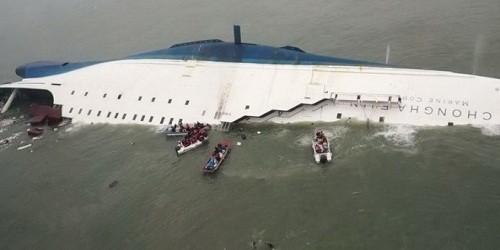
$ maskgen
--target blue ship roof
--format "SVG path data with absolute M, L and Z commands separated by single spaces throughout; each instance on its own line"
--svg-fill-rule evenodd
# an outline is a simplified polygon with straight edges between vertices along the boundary
M 237 44 L 230 42 L 224 42 L 218 39 L 214 39 L 177 44 L 167 49 L 160 50 L 138 54 L 124 59 L 166 59 L 189 60 L 250 63 L 273 64 L 308 65 L 354 65 L 377 66 L 387 66 L 383 64 L 340 58 L 323 56 L 307 53 L 296 47 L 291 46 L 279 47 L 245 43 Z M 83 62 L 77 63 L 40 61 L 19 66 L 16 70 L 16 74 L 24 78 L 41 77 L 64 73 L 106 61 Z

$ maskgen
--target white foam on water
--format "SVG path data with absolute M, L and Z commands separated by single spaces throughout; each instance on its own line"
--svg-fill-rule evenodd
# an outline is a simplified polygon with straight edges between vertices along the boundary
M 155 132 L 153 133 L 159 134 L 163 133 L 169 126 L 167 125 L 159 125 L 161 126 L 156 126 L 151 128 L 150 131 Z
M 13 117 L 13 118 L 2 119 L 0 122 L 0 129 L 3 128 L 7 127 L 15 123 L 17 119 L 15 118 L 17 117 Z
M 385 125 L 383 130 L 378 132 L 373 135 L 375 137 L 382 136 L 387 140 L 395 144 L 396 146 L 409 147 L 415 146 L 415 135 L 418 129 L 414 126 L 406 125 L 390 125 L 386 126 Z
M 68 125 L 67 126 L 64 130 L 59 130 L 59 133 L 58 133 L 60 137 L 63 137 L 74 134 L 78 132 L 84 127 L 88 125 L 88 124 L 78 122 L 76 123 L 72 123 Z
M 500 125 L 492 125 L 488 126 L 482 126 L 478 127 L 480 128 L 483 135 L 488 136 L 494 137 L 495 136 L 500 136 Z
M 19 133 L 15 133 L 8 137 L 1 139 L 0 140 L 0 151 L 6 148 L 9 148 L 17 138 L 19 138 L 20 135 L 24 133 L 22 132 L 17 132 Z M 7 142 L 9 143 L 4 143 L 5 140 L 9 141 Z
M 349 128 L 344 126 L 336 126 L 331 129 L 324 130 L 325 135 L 330 139 L 343 138 L 345 135 L 349 130 Z

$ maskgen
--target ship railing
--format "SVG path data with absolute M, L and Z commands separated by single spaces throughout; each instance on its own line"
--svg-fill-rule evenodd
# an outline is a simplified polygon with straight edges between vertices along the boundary
M 356 103 L 357 105 L 366 104 L 379 104 L 386 105 L 390 108 L 394 106 L 401 106 L 402 102 L 402 97 L 397 94 L 372 94 L 350 93 L 335 93 L 331 92 L 330 98 L 334 103 L 335 105 L 340 104 L 349 104 Z

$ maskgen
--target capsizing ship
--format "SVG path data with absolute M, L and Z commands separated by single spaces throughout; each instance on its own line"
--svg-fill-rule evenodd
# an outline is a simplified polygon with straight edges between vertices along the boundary
M 178 122 L 189 123 L 199 122 L 213 124 L 226 131 L 232 123 L 270 122 L 274 123 L 331 122 L 352 119 L 376 123 L 447 126 L 454 125 L 496 125 L 500 123 L 500 108 L 496 103 L 500 95 L 500 79 L 441 71 L 400 68 L 384 64 L 310 54 L 294 46 L 276 47 L 241 42 L 240 27 L 234 25 L 234 42 L 226 42 L 216 39 L 175 44 L 169 48 L 135 55 L 118 60 L 83 62 L 78 63 L 38 61 L 17 67 L 16 73 L 23 80 L 1 84 L 0 89 L 12 89 L 11 94 L 2 111 L 7 110 L 16 95 L 35 97 L 51 107 L 51 112 L 62 118 L 70 118 L 73 122 L 96 123 L 161 125 L 167 126 Z

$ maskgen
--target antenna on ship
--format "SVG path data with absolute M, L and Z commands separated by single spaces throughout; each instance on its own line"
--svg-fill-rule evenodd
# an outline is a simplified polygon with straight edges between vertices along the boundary
M 234 43 L 238 45 L 241 44 L 241 36 L 240 27 L 239 25 L 235 25 L 233 26 L 234 34 Z
M 390 46 L 391 45 L 387 44 L 386 51 L 386 57 L 385 64 L 387 65 L 389 61 L 390 53 Z

